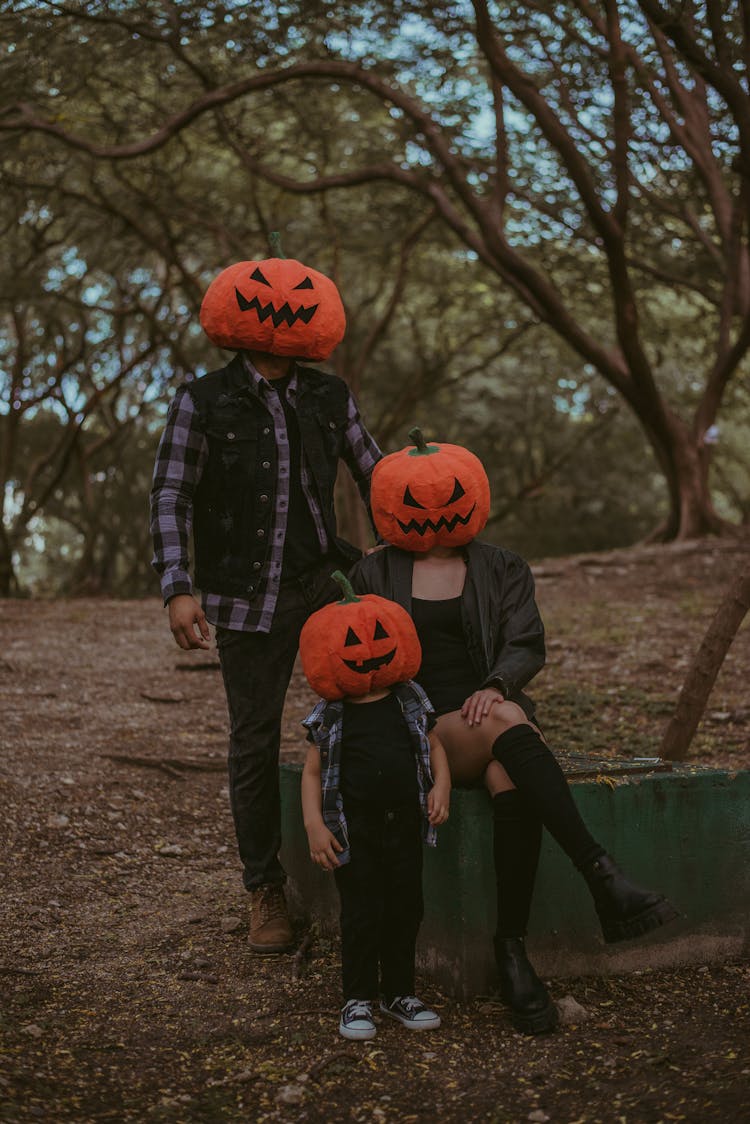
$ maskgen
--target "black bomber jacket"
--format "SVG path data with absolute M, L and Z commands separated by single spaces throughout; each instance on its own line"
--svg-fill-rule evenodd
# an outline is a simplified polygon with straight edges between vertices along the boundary
M 528 564 L 516 553 L 479 540 L 474 540 L 463 548 L 467 571 L 461 602 L 461 618 L 470 656 L 483 686 L 497 685 L 507 698 L 518 698 L 522 688 L 538 673 L 545 663 L 544 627 L 535 601 L 534 581 Z M 391 545 L 364 557 L 354 565 L 349 575 L 356 593 L 372 593 L 396 601 L 411 614 L 413 555 Z

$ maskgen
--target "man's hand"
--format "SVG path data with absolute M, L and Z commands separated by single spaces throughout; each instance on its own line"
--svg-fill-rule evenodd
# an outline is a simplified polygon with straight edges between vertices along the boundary
M 487 687 L 475 692 L 465 701 L 461 709 L 461 715 L 470 727 L 481 724 L 481 720 L 487 716 L 493 704 L 505 702 L 505 698 L 501 692 L 493 687 Z
M 450 789 L 450 784 L 437 781 L 428 794 L 427 801 L 429 823 L 435 826 L 445 823 L 449 815 Z
M 172 597 L 168 603 L 168 608 L 170 628 L 177 644 L 185 650 L 210 648 L 210 636 L 209 627 L 204 613 L 200 605 L 192 595 L 185 594 Z
M 311 859 L 324 870 L 331 871 L 340 865 L 337 856 L 343 849 L 332 833 L 322 821 L 307 829 Z

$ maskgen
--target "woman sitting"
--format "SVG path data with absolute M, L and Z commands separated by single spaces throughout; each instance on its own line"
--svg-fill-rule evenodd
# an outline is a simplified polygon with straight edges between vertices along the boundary
M 376 465 L 371 482 L 372 511 L 379 533 L 390 545 L 361 559 L 350 574 L 355 591 L 374 593 L 399 603 L 413 616 L 424 658 L 416 677 L 439 716 L 435 730 L 446 750 L 454 787 L 484 783 L 492 797 L 497 903 L 495 950 L 502 999 L 510 1006 L 513 1025 L 523 1033 L 534 1034 L 554 1029 L 558 1020 L 556 1008 L 528 959 L 524 944 L 541 844 L 542 826 L 546 827 L 587 882 L 607 943 L 638 937 L 678 916 L 664 896 L 633 885 L 583 823 L 564 775 L 536 724 L 533 702 L 521 690 L 545 663 L 544 629 L 534 597 L 534 583 L 528 564 L 515 553 L 477 540 L 489 513 L 489 484 L 481 462 L 461 446 L 426 444 L 419 429 L 410 432 L 416 444 L 384 458 Z

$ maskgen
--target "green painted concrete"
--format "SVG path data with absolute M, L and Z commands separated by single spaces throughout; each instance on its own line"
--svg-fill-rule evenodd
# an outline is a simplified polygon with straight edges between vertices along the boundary
M 717 957 L 750 952 L 750 771 L 735 773 L 677 767 L 673 773 L 640 775 L 620 780 L 615 788 L 593 782 L 573 784 L 574 797 L 591 831 L 635 881 L 665 892 L 681 912 L 681 919 L 637 941 L 604 946 L 586 885 L 546 832 L 527 943 L 541 975 L 558 976 L 621 971 L 685 962 L 703 962 Z M 492 937 L 496 920 L 490 800 L 483 791 L 454 790 L 449 822 L 438 830 L 438 848 L 425 850 L 425 918 L 420 935 L 419 958 L 420 968 L 450 993 L 462 997 L 489 993 L 493 988 Z M 290 900 L 297 911 L 333 930 L 337 923 L 338 904 L 333 878 L 312 865 L 302 822 L 299 791 L 301 767 L 281 766 L 283 837 L 282 860 L 289 876 Z

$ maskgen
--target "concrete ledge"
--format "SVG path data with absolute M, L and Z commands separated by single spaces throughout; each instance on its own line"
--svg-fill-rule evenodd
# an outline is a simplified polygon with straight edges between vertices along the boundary
M 682 914 L 680 920 L 637 941 L 604 946 L 586 885 L 546 832 L 527 945 L 542 976 L 601 974 L 709 960 L 750 953 L 750 770 L 734 774 L 692 767 L 619 779 L 615 788 L 596 782 L 574 783 L 574 796 L 591 831 L 635 880 L 666 893 Z M 455 790 L 449 822 L 439 829 L 437 849 L 425 849 L 425 920 L 420 934 L 419 967 L 449 993 L 461 997 L 490 993 L 495 982 L 491 940 L 496 925 L 490 800 L 483 791 Z M 299 766 L 281 766 L 283 837 L 282 860 L 288 874 L 291 907 L 329 929 L 337 926 L 338 902 L 333 879 L 311 864 L 301 815 Z

